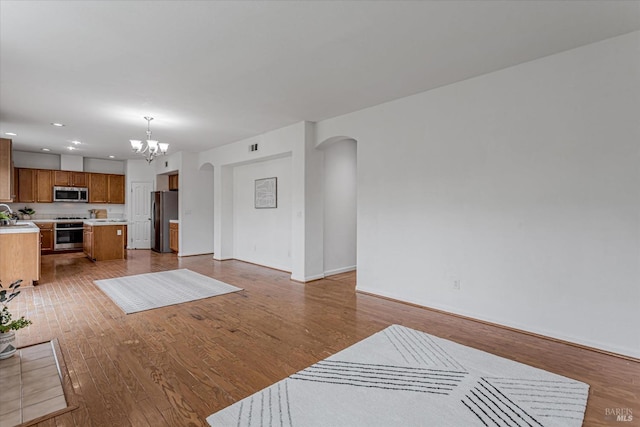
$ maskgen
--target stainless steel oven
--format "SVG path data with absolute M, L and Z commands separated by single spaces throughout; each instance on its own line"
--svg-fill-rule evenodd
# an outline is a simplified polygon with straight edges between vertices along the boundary
M 54 223 L 54 250 L 64 250 L 82 248 L 83 246 L 83 222 L 79 222 L 60 222 Z

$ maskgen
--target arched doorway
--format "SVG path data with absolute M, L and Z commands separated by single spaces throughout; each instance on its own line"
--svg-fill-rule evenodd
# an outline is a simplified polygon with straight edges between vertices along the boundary
M 341 136 L 326 139 L 316 147 L 324 151 L 324 272 L 325 276 L 329 276 L 355 270 L 357 266 L 357 141 L 353 138 Z

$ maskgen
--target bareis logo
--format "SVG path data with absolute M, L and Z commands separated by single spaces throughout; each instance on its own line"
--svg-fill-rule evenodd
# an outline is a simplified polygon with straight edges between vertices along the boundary
M 633 414 L 631 408 L 605 408 L 605 419 L 608 420 L 620 422 L 629 422 L 633 421 Z

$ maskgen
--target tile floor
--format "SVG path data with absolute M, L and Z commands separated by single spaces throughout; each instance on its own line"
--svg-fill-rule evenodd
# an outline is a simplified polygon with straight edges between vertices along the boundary
M 14 356 L 0 361 L 0 390 L 2 390 L 2 399 L 0 403 L 0 427 L 12 427 L 59 410 L 64 409 L 67 405 L 61 383 L 61 378 L 51 342 L 19 349 Z

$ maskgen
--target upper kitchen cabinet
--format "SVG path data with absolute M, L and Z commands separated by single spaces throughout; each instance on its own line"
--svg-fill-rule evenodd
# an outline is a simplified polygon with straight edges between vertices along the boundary
M 125 204 L 125 176 L 112 174 L 90 173 L 89 176 L 89 203 L 100 203 Z
M 108 201 L 109 190 L 108 187 L 108 174 L 93 173 L 89 173 L 89 203 L 107 203 Z
M 117 204 L 125 204 L 125 175 L 108 175 L 108 203 Z
M 15 202 L 30 203 L 49 203 L 53 202 L 53 184 L 51 170 L 46 170 L 22 168 L 15 168 L 15 180 L 17 184 Z
M 53 203 L 53 186 L 52 171 L 48 170 L 41 170 L 39 169 L 35 171 L 36 202 L 41 203 Z
M 168 186 L 169 190 L 178 190 L 179 188 L 179 175 L 177 174 L 172 174 L 174 175 L 169 175 L 168 180 Z
M 13 202 L 15 195 L 15 189 L 12 156 L 12 140 L 8 139 L 0 138 L 0 202 Z
M 80 187 L 88 187 L 88 173 L 84 172 L 70 171 L 57 170 L 53 171 L 54 177 L 54 186 Z
M 35 170 L 33 169 L 15 168 L 15 180 L 17 184 L 16 198 L 15 202 L 34 203 L 36 199 L 35 179 Z

